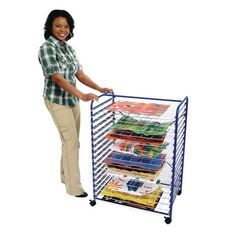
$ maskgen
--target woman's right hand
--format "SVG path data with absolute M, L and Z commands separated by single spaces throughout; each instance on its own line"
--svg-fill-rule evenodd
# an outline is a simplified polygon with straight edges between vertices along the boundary
M 82 100 L 86 102 L 86 101 L 90 101 L 93 100 L 98 101 L 98 96 L 92 93 L 88 93 L 86 94 L 82 94 L 80 98 Z

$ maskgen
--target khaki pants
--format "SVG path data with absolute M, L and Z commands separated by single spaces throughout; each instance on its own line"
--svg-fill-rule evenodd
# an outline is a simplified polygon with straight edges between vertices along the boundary
M 72 108 L 65 106 L 56 104 L 49 101 L 45 99 L 45 104 L 50 113 L 57 128 L 59 132 L 62 144 L 61 165 L 61 182 L 65 184 L 67 193 L 71 195 L 81 195 L 84 191 L 80 181 L 79 160 L 78 161 L 79 155 L 79 146 L 80 146 L 79 142 L 80 120 L 80 109 L 79 105 Z

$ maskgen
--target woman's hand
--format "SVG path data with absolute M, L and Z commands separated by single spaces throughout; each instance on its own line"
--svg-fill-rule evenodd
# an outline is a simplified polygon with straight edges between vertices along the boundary
M 98 96 L 92 93 L 88 93 L 86 94 L 82 94 L 80 97 L 80 99 L 86 102 L 86 101 L 90 101 L 93 100 L 98 101 Z
M 113 93 L 113 89 L 109 88 L 105 88 L 107 87 L 103 88 L 99 88 L 99 92 L 104 93 L 108 93 L 112 94 Z

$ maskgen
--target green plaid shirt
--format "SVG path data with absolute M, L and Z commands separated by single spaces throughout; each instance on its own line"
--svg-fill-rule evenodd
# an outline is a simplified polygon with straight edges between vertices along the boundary
M 78 70 L 83 69 L 76 57 L 75 52 L 71 46 L 67 44 L 68 43 L 63 44 L 58 40 L 51 35 L 46 41 L 40 48 L 39 53 L 39 61 L 42 67 L 44 76 L 45 77 L 44 84 L 44 88 L 43 97 L 54 103 L 67 106 L 73 107 L 79 103 L 79 99 L 65 91 L 64 89 L 60 87 L 51 79 L 51 75 L 55 73 L 61 73 L 68 82 L 75 87 L 76 85 L 76 78 L 75 74 Z

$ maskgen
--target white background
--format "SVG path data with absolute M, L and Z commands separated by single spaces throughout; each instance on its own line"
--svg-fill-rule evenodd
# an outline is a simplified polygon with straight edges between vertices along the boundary
M 224 0 L 184 0 L 175 1 L 145 0 L 62 0 L 51 0 L 46 2 L 24 0 L 18 1 L 7 0 L 1 8 L 0 22 L 1 26 L 0 49 L 1 83 L 0 100 L 1 104 L 0 127 L 0 235 L 80 235 L 83 230 L 84 234 L 109 235 L 185 235 L 220 234 L 235 235 L 234 221 L 235 205 L 235 88 L 233 84 L 236 74 L 235 68 L 236 60 L 236 13 L 235 1 Z M 165 225 L 163 216 L 148 212 L 98 201 L 95 207 L 89 206 L 88 199 L 79 199 L 67 195 L 59 177 L 60 140 L 51 118 L 44 105 L 42 97 L 43 85 L 43 76 L 37 57 L 39 46 L 44 42 L 43 27 L 48 13 L 54 9 L 64 9 L 70 12 L 74 18 L 76 26 L 75 35 L 69 42 L 75 49 L 86 73 L 95 81 L 102 86 L 112 87 L 117 94 L 151 97 L 179 99 L 189 96 L 189 111 L 183 189 L 182 195 L 176 199 L 173 211 L 173 222 L 169 225 Z M 80 162 L 83 185 L 91 198 L 92 188 L 89 103 L 81 102 L 82 120 Z M 91 92 L 91 89 L 83 87 L 78 82 L 77 87 L 86 92 Z

